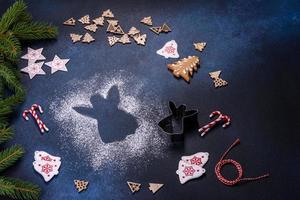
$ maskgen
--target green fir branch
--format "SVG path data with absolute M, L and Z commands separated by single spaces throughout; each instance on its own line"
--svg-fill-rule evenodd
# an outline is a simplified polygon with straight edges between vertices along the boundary
M 11 61 L 14 62 L 16 61 L 21 51 L 21 45 L 17 38 L 15 36 L 7 34 L 0 34 L 0 51 L 1 53 L 6 59 Z
M 24 18 L 24 14 L 27 7 L 25 3 L 21 0 L 20 0 L 18 1 L 17 1 L 9 8 L 7 10 L 3 15 L 0 21 L 0 33 L 4 33 L 10 29 L 13 24 L 17 23 L 20 17 Z
M 14 36 L 21 40 L 30 40 L 49 39 L 56 38 L 58 34 L 58 30 L 57 28 L 45 23 L 35 22 L 28 23 L 24 22 L 23 23 L 19 23 L 15 25 L 12 29 L 12 32 Z
M 11 147 L 4 150 L 0 152 L 0 172 L 4 171 L 6 169 L 11 166 L 19 159 L 23 156 L 24 152 L 24 151 L 22 147 L 18 145 L 15 145 Z
M 7 196 L 14 199 L 19 199 L 34 200 L 38 200 L 41 193 L 41 192 L 40 188 L 36 185 L 32 184 L 32 183 L 16 179 L 9 178 L 5 177 L 0 177 L 0 195 L 3 196 Z
M 0 144 L 1 144 L 11 139 L 12 139 L 13 135 L 13 130 L 9 127 L 8 127 L 4 124 L 0 124 Z
M 0 101 L 0 108 L 8 106 L 9 107 L 11 107 L 20 103 L 24 100 L 25 92 L 22 86 L 14 72 L 13 69 L 10 69 L 3 64 L 0 64 L 0 77 L 2 77 L 3 81 L 6 83 L 7 87 L 15 92 L 15 94 L 5 99 Z

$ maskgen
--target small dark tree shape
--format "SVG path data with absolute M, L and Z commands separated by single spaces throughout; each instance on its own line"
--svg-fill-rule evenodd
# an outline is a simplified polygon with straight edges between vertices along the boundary
M 102 95 L 97 94 L 93 95 L 90 99 L 90 101 L 93 107 L 92 108 L 86 107 L 73 107 L 74 110 L 83 115 L 96 119 L 98 123 L 98 128 L 101 138 L 104 143 L 109 143 L 125 139 L 127 135 L 133 134 L 138 127 L 137 120 L 130 114 L 118 108 L 120 101 L 119 91 L 117 86 L 113 86 L 109 91 L 106 99 L 101 96 Z

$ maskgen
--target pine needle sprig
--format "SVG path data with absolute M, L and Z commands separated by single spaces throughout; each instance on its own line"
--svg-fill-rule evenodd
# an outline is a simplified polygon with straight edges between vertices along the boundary
M 11 128 L 6 126 L 5 124 L 0 124 L 0 144 L 1 144 L 11 139 L 12 139 L 13 135 L 13 132 Z
M 24 23 L 19 23 L 15 25 L 12 29 L 12 32 L 14 36 L 21 40 L 34 40 L 45 39 L 54 38 L 56 37 L 58 33 L 58 29 L 57 28 L 52 26 L 45 23 L 37 22 L 32 22 L 30 23 L 26 22 L 22 22 Z
M 19 159 L 23 156 L 24 152 L 23 148 L 22 147 L 18 145 L 15 145 L 11 147 L 4 150 L 0 152 L 0 172 L 1 172 L 11 166 Z
M 3 196 L 7 196 L 14 199 L 19 199 L 34 200 L 38 200 L 40 195 L 41 191 L 39 187 L 29 182 L 11 178 L 4 177 L 0 177 L 0 195 Z
M 0 51 L 6 59 L 12 62 L 16 62 L 17 58 L 18 58 L 21 51 L 21 45 L 19 41 L 16 37 L 12 35 L 8 35 L 0 34 Z
M 23 18 L 24 18 L 24 14 L 26 10 L 27 7 L 25 3 L 21 0 L 20 0 L 18 1 L 17 1 L 9 8 L 7 10 L 3 15 L 0 21 L 0 33 L 3 33 L 9 30 L 13 24 L 17 23 L 20 16 Z

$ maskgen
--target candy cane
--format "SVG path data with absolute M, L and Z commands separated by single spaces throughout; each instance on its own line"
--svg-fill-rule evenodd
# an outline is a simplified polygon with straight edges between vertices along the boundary
M 243 170 L 241 165 L 237 161 L 230 159 L 224 159 L 224 158 L 229 152 L 233 147 L 240 143 L 240 141 L 238 138 L 225 152 L 222 156 L 219 162 L 216 164 L 215 169 L 215 173 L 219 181 L 226 185 L 231 186 L 232 186 L 239 183 L 241 181 L 254 181 L 260 179 L 265 178 L 269 176 L 269 174 L 266 174 L 256 177 L 242 178 L 243 174 Z M 233 180 L 229 180 L 223 177 L 222 173 L 221 175 L 221 170 L 224 165 L 227 165 L 225 164 L 230 164 L 234 165 L 238 172 L 238 176 L 237 178 Z
M 22 115 L 24 119 L 28 121 L 29 119 L 28 115 L 29 113 L 33 116 L 36 121 L 36 122 L 38 125 L 41 132 L 44 133 L 44 131 L 49 131 L 49 129 L 47 127 L 39 117 L 36 111 L 37 109 L 42 115 L 43 111 L 43 110 L 41 106 L 37 104 L 33 104 L 29 110 L 24 110 L 23 114 Z
M 213 121 L 202 127 L 197 131 L 202 132 L 201 135 L 202 136 L 203 136 L 214 126 L 219 122 L 223 120 L 225 123 L 221 126 L 224 128 L 231 124 L 230 123 L 231 121 L 229 116 L 225 115 L 224 115 L 219 111 L 213 111 L 210 115 L 209 117 L 211 118 L 217 115 L 218 115 L 218 118 Z

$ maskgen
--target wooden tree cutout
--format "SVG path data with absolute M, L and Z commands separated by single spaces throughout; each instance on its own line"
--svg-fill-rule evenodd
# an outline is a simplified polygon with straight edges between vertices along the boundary
M 228 82 L 220 78 L 219 77 L 221 73 L 221 70 L 217 71 L 211 72 L 209 74 L 210 76 L 213 80 L 215 88 L 225 86 L 229 83 Z
M 126 34 L 125 34 L 119 39 L 118 43 L 119 42 L 123 44 L 127 44 L 131 43 L 129 36 Z
M 200 51 L 201 52 L 202 52 L 206 45 L 206 42 L 198 42 L 200 43 L 195 43 L 193 44 L 196 50 Z
M 104 24 L 104 17 L 97 17 L 99 18 L 95 18 L 93 21 L 96 25 L 103 26 Z
M 108 41 L 110 46 L 112 46 L 116 44 L 119 40 L 119 38 L 115 36 L 108 36 Z
M 71 32 L 70 36 L 72 40 L 73 43 L 75 43 L 81 40 L 82 37 L 83 36 L 78 34 L 72 33 Z
M 92 25 L 88 25 L 84 27 L 85 29 L 93 32 L 97 32 L 96 31 L 98 28 L 96 24 L 90 24 Z
M 137 34 L 140 33 L 140 30 L 136 29 L 138 28 L 132 27 L 131 27 L 128 33 L 128 35 L 132 37 Z
M 132 193 L 134 193 L 140 190 L 140 188 L 141 184 L 139 183 L 131 182 L 127 181 L 127 183 Z
M 82 42 L 85 43 L 90 43 L 96 40 L 88 33 L 86 33 L 83 38 Z
M 162 27 L 151 27 L 150 30 L 157 34 L 158 36 L 159 34 L 162 30 Z
M 114 16 L 110 9 L 103 11 L 102 16 L 102 17 L 113 18 Z
M 158 190 L 164 186 L 164 184 L 156 183 L 149 183 L 149 190 L 152 191 L 153 194 L 155 194 Z
M 84 15 L 86 16 L 81 17 L 78 21 L 82 23 L 83 24 L 90 24 L 90 20 L 89 15 Z
M 167 32 L 171 32 L 171 30 L 169 26 L 165 23 L 164 23 L 162 27 L 162 32 L 169 33 Z
M 146 25 L 151 26 L 152 26 L 152 20 L 151 16 L 147 16 L 149 17 L 144 17 L 140 22 Z
M 89 182 L 81 180 L 74 180 L 74 183 L 76 188 L 78 192 L 80 192 L 87 189 L 88 184 Z
M 75 26 L 76 22 L 77 21 L 73 18 L 71 18 L 67 20 L 63 23 L 64 25 Z
M 190 56 L 188 57 L 183 59 L 176 62 L 172 64 L 168 64 L 168 69 L 169 69 L 173 72 L 174 76 L 179 77 L 177 78 L 182 77 L 185 81 L 189 82 L 190 78 L 193 74 L 193 71 L 197 71 L 197 68 L 200 63 L 200 61 L 198 57 L 196 56 Z

